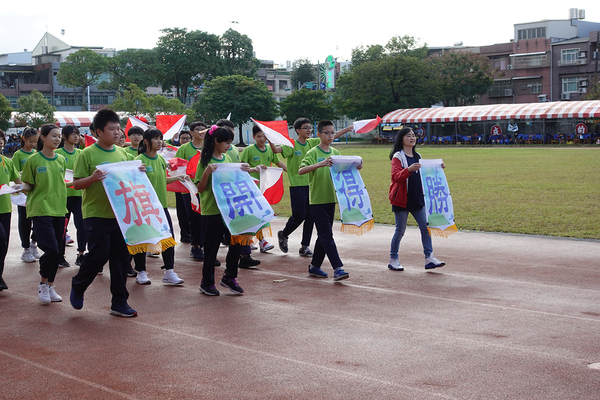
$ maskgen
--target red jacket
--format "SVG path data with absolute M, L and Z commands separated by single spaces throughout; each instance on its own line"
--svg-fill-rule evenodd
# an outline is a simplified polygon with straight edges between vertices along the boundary
M 391 204 L 397 206 L 405 208 L 407 203 L 408 179 L 412 173 L 407 168 L 403 168 L 401 160 L 401 156 L 397 152 L 392 159 L 391 176 L 391 182 L 389 192 L 389 199 Z M 421 157 L 415 152 L 418 161 Z

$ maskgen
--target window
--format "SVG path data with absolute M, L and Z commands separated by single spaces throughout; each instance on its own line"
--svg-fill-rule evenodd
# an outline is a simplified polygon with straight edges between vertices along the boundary
M 513 68 L 519 69 L 524 68 L 529 68 L 546 67 L 550 66 L 550 60 L 547 54 L 538 54 L 540 55 L 519 56 L 515 56 L 511 57 L 512 61 Z
M 542 93 L 542 83 L 541 81 L 537 81 L 535 82 L 531 82 L 530 93 L 531 94 L 537 94 Z
M 532 28 L 528 29 L 518 30 L 518 40 L 534 39 L 539 38 L 545 38 L 546 36 L 546 29 L 545 27 L 541 27 L 539 28 Z
M 579 90 L 578 83 L 586 78 L 582 77 L 572 77 L 570 78 L 563 78 L 562 81 L 562 92 L 578 92 Z
M 283 90 L 287 89 L 288 85 L 288 81 L 286 80 L 280 80 L 279 83 L 279 90 Z
M 578 62 L 578 55 L 580 51 L 580 49 L 566 49 L 561 51 L 561 62 L 563 65 L 566 64 L 574 64 Z
M 509 80 L 503 80 L 495 81 L 491 89 L 489 90 L 488 95 L 490 97 L 503 97 L 507 95 L 507 89 L 512 91 L 513 89 L 513 85 L 512 81 L 508 79 Z
M 79 94 L 63 94 L 59 95 L 54 95 L 54 105 L 58 107 L 76 107 L 76 106 L 80 107 L 83 102 L 83 97 Z
M 90 98 L 90 104 L 99 105 L 105 105 L 109 104 L 108 99 L 108 95 L 91 95 Z

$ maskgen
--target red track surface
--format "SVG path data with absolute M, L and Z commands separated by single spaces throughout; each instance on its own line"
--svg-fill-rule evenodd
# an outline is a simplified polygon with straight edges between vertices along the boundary
M 298 257 L 299 231 L 290 237 L 290 253 L 282 254 L 277 247 L 268 254 L 253 253 L 263 263 L 255 270 L 241 270 L 238 281 L 247 293 L 235 297 L 222 287 L 220 298 L 200 294 L 201 264 L 189 258 L 189 245 L 177 245 L 175 271 L 186 281 L 181 288 L 162 285 L 161 259 L 148 259 L 148 271 L 153 284 L 140 287 L 129 277 L 130 305 L 139 312 L 138 318 L 128 319 L 109 315 L 110 300 L 108 267 L 93 283 L 85 295 L 84 309 L 76 310 L 69 305 L 70 279 L 76 272 L 74 247 L 66 249 L 72 267 L 60 270 L 55 285 L 65 301 L 44 306 L 37 299 L 38 264 L 21 262 L 15 211 L 11 243 L 4 276 L 10 290 L 0 292 L 0 399 L 130 398 L 141 399 L 193 399 L 216 398 L 255 399 L 492 399 L 600 399 L 600 371 L 587 366 L 600 361 L 600 244 L 596 242 L 498 234 L 458 232 L 447 239 L 434 238 L 435 255 L 448 266 L 425 273 L 418 230 L 409 228 L 402 244 L 400 256 L 405 272 L 393 272 L 386 268 L 393 227 L 380 226 L 361 237 L 334 233 L 349 279 L 339 283 L 307 276 L 308 259 Z M 284 219 L 273 222 L 273 234 L 283 227 Z M 327 259 L 322 269 L 333 275 Z M 219 257 L 223 262 L 226 249 L 220 249 Z

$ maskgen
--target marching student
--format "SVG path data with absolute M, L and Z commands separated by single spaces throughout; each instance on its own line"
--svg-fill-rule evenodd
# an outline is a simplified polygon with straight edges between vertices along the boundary
M 66 161 L 63 156 L 55 153 L 61 142 L 61 135 L 60 130 L 54 123 L 41 126 L 37 152 L 27 159 L 22 173 L 23 191 L 28 192 L 26 207 L 28 217 L 33 218 L 33 229 L 39 242 L 39 247 L 45 253 L 39 258 L 41 280 L 38 286 L 38 296 L 41 303 L 45 304 L 62 301 L 62 297 L 56 293 L 54 283 L 61 255 L 61 243 L 64 243 L 66 206 L 67 198 L 67 188 L 65 183 Z
M 172 222 L 168 209 L 166 188 L 167 184 L 180 180 L 190 179 L 187 175 L 176 177 L 166 177 L 167 164 L 164 158 L 156 153 L 162 148 L 163 136 L 162 132 L 157 129 L 153 128 L 145 131 L 139 146 L 139 154 L 136 159 L 141 161 L 145 166 L 147 176 L 153 187 L 163 207 L 173 238 L 174 238 Z M 178 285 L 184 282 L 173 270 L 174 266 L 174 247 L 170 247 L 162 252 L 162 256 L 164 264 L 160 269 L 165 269 L 164 276 L 161 282 L 171 285 Z M 143 285 L 151 283 L 146 270 L 146 252 L 134 254 L 135 268 L 137 272 L 136 282 Z
M 320 144 L 308 151 L 302 162 L 298 171 L 299 175 L 309 174 L 310 208 L 317 232 L 314 254 L 308 269 L 309 275 L 314 277 L 327 278 L 328 274 L 320 268 L 326 254 L 334 270 L 334 282 L 349 278 L 349 274 L 342 269 L 343 264 L 339 256 L 333 236 L 332 228 L 337 200 L 329 168 L 333 162 L 331 156 L 341 154 L 335 148 L 331 147 L 335 134 L 333 122 L 328 120 L 319 121 L 317 128 L 320 140 Z M 362 162 L 357 169 L 362 169 Z
M 144 132 L 143 128 L 138 126 L 134 126 L 129 129 L 127 134 L 132 145 L 124 147 L 128 154 L 129 154 L 135 159 L 138 155 L 138 151 L 140 143 L 143 138 Z
M 67 209 L 66 220 L 67 225 L 72 213 L 76 230 L 77 244 L 77 250 L 78 254 L 76 258 L 75 265 L 80 266 L 87 243 L 83 226 L 83 218 L 81 208 L 82 192 L 69 187 L 67 190 L 67 196 L 66 205 Z M 62 155 L 66 161 L 66 169 L 73 170 L 77 157 L 81 151 L 75 146 L 79 143 L 80 135 L 79 129 L 74 125 L 67 125 L 62 128 L 62 147 L 57 148 L 55 153 Z M 69 264 L 65 259 L 65 245 L 61 244 L 61 259 L 58 267 L 64 266 L 68 268 Z
M 2 276 L 9 243 L 10 235 L 11 221 L 12 205 L 9 194 L 0 195 L 0 291 L 9 289 Z M 17 170 L 10 159 L 0 155 L 1 162 L 0 167 L 0 185 L 8 184 L 12 181 L 16 183 L 14 189 L 21 188 L 21 181 Z M 4 131 L 0 130 L 0 150 L 5 147 L 6 139 Z
M 253 137 L 256 143 L 245 148 L 240 157 L 241 162 L 248 163 L 252 168 L 257 166 L 258 172 L 249 174 L 255 179 L 260 180 L 260 169 L 265 169 L 273 164 L 275 164 L 286 172 L 287 170 L 286 165 L 280 161 L 276 154 L 274 154 L 272 149 L 266 146 L 267 140 L 265 135 L 262 131 L 259 126 L 255 125 L 252 130 Z M 265 240 L 262 231 L 256 234 L 256 236 L 259 241 L 259 246 L 260 252 L 266 252 L 274 248 L 274 246 Z
M 313 128 L 311 122 L 308 118 L 301 117 L 296 120 L 293 126 L 297 134 L 297 138 L 294 142 L 294 147 L 286 146 L 281 146 L 270 143 L 271 150 L 275 153 L 280 153 L 283 157 L 287 159 L 287 171 L 290 184 L 290 198 L 292 215 L 288 220 L 283 230 L 279 231 L 277 235 L 279 247 L 282 252 L 288 253 L 288 241 L 289 235 L 295 231 L 303 223 L 303 228 L 299 255 L 305 257 L 312 257 L 314 253 L 309 249 L 314 223 L 309 207 L 309 184 L 308 175 L 299 175 L 298 171 L 299 167 L 307 152 L 320 143 L 320 138 L 311 138 Z M 335 133 L 334 140 L 340 137 L 352 129 L 352 125 Z
M 398 132 L 390 157 L 392 162 L 391 181 L 389 192 L 389 198 L 395 217 L 395 230 L 391 243 L 390 258 L 388 264 L 388 268 L 395 271 L 400 271 L 404 270 L 399 260 L 398 253 L 401 240 L 406 230 L 408 214 L 412 214 L 419 226 L 425 259 L 425 269 L 432 269 L 442 267 L 446 264 L 434 257 L 431 237 L 427 227 L 427 217 L 421 180 L 419 173 L 421 156 L 416 151 L 416 137 L 411 127 L 405 127 Z M 442 163 L 442 168 L 446 167 Z
M 190 217 L 188 209 L 192 210 L 189 204 L 187 206 L 184 202 L 184 193 L 175 192 L 176 208 L 176 214 L 178 219 L 180 230 L 180 242 L 185 243 L 191 243 L 190 222 Z M 179 135 L 179 140 L 180 146 L 190 142 L 192 138 L 190 131 L 181 131 Z
M 37 248 L 37 244 L 35 238 L 35 233 L 32 233 L 32 220 L 27 215 L 25 206 L 18 206 L 18 228 L 23 250 L 21 260 L 30 263 L 35 261 L 40 258 Z M 26 127 L 21 136 L 21 148 L 13 154 L 12 161 L 16 169 L 20 172 L 22 172 L 27 159 L 36 153 L 35 147 L 37 146 L 39 132 L 34 128 L 30 127 Z
M 129 264 L 129 251 L 113 212 L 101 181 L 106 178 L 106 172 L 96 169 L 97 165 L 119 162 L 128 160 L 128 156 L 122 148 L 115 146 L 120 136 L 120 118 L 114 111 L 107 109 L 101 109 L 95 116 L 93 122 L 98 141 L 81 152 L 76 161 L 74 172 L 74 188 L 83 191 L 82 198 L 83 221 L 89 252 L 83 259 L 82 264 L 77 275 L 73 277 L 70 298 L 71 305 L 76 309 L 83 308 L 85 291 L 94 280 L 104 264 L 108 261 L 109 265 L 111 283 L 110 287 L 112 295 L 110 314 L 125 317 L 137 317 L 137 311 L 131 308 L 127 302 L 129 295 L 126 287 L 127 271 Z M 144 170 L 143 165 L 139 170 Z
M 202 278 L 200 292 L 210 296 L 216 296 L 220 294 L 215 285 L 215 261 L 223 235 L 229 233 L 223 221 L 212 190 L 212 174 L 217 168 L 220 163 L 231 163 L 230 157 L 226 154 L 234 137 L 233 131 L 226 127 L 219 128 L 214 124 L 207 133 L 195 179 L 200 196 L 202 215 L 202 225 L 204 232 L 204 247 L 205 251 Z M 233 293 L 240 294 L 245 292 L 236 281 L 240 259 L 241 244 L 231 244 L 230 242 L 226 259 L 226 270 L 220 282 L 221 286 L 229 288 Z M 242 164 L 242 170 L 255 173 L 258 169 L 252 169 L 246 164 Z

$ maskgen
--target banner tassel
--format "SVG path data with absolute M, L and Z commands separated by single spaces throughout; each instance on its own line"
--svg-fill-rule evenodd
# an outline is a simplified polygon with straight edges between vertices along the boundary
M 340 231 L 344 233 L 358 235 L 356 236 L 360 236 L 368 232 L 373 229 L 374 225 L 374 220 L 372 219 L 368 221 L 367 221 L 360 226 L 358 226 L 351 224 L 342 224 Z
M 443 230 L 442 230 L 438 228 L 430 228 L 428 227 L 429 234 L 432 236 L 437 236 L 447 238 L 452 234 L 458 232 L 458 230 L 455 224 L 450 226 Z
M 160 241 L 156 244 L 142 243 L 135 245 L 127 245 L 129 253 L 133 255 L 146 252 L 164 252 L 167 248 L 173 247 L 177 245 L 176 241 L 171 237 Z
M 237 245 L 237 244 L 245 246 L 252 244 L 253 240 L 252 241 L 253 236 L 249 235 L 231 235 L 230 244 L 231 245 Z

